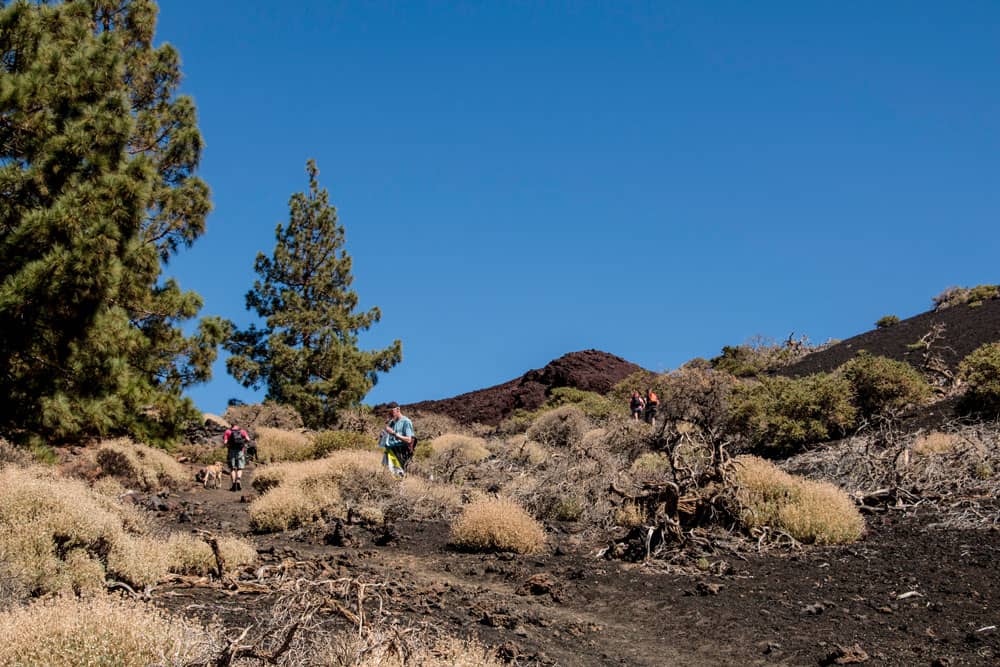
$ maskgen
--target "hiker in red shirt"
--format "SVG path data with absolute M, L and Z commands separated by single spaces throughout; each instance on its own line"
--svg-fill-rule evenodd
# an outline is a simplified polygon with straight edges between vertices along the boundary
M 229 466 L 232 483 L 230 491 L 242 490 L 241 478 L 246 464 L 246 449 L 250 442 L 249 434 L 235 423 L 223 434 L 223 443 L 227 448 L 227 462 Z

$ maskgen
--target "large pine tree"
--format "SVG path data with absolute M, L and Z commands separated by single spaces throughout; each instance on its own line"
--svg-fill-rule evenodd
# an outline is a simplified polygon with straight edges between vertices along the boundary
M 174 438 L 194 406 L 180 394 L 185 387 L 206 379 L 228 325 L 216 317 L 203 319 L 194 335 L 186 336 L 179 327 L 201 310 L 201 297 L 160 276 L 163 262 L 201 235 L 210 206 L 208 187 L 193 175 L 203 147 L 191 98 L 175 95 L 180 76 L 179 55 L 170 45 L 152 46 L 158 6 L 151 0 L 75 0 L 59 3 L 20 2 L 0 3 L 0 227 L 0 432 L 15 436 L 40 435 L 61 438 L 127 433 L 153 440 Z
M 233 354 L 227 362 L 230 373 L 246 387 L 266 385 L 268 398 L 297 408 L 309 426 L 320 427 L 332 424 L 339 409 L 359 403 L 377 381 L 378 372 L 387 372 L 402 359 L 400 340 L 382 350 L 366 351 L 359 349 L 358 333 L 367 330 L 382 317 L 378 307 L 357 314 L 358 296 L 352 289 L 352 260 L 344 249 L 345 233 L 326 190 L 319 187 L 315 162 L 308 161 L 309 193 L 295 193 L 290 200 L 290 218 L 287 226 L 277 225 L 276 244 L 272 257 L 259 253 L 254 264 L 259 277 L 246 299 L 248 309 L 255 311 L 266 324 L 236 332 L 227 347 Z

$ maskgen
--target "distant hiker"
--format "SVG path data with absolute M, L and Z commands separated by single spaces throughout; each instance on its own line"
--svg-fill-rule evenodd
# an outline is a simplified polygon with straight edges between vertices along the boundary
M 386 425 L 380 434 L 379 445 L 384 450 L 383 457 L 383 463 L 393 475 L 401 478 L 404 474 L 404 467 L 411 454 L 408 450 L 415 440 L 415 432 L 411 420 L 407 417 L 403 416 L 397 403 L 393 402 L 389 404 L 389 413 Z
M 246 453 L 247 447 L 250 443 L 250 438 L 247 432 L 235 423 L 223 433 L 223 443 L 227 448 L 227 461 L 230 471 L 232 485 L 230 491 L 242 490 L 241 479 L 246 463 Z
M 645 402 L 637 390 L 633 390 L 630 400 L 630 411 L 633 419 L 636 421 L 640 420 L 645 406 Z
M 646 393 L 644 417 L 647 424 L 651 424 L 654 422 L 658 406 L 658 395 L 650 388 L 648 388 Z

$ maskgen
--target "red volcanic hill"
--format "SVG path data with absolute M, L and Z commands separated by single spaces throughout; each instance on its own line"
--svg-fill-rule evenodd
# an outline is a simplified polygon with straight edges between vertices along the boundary
M 871 354 L 907 362 L 918 368 L 922 365 L 923 350 L 910 347 L 936 330 L 941 334 L 931 348 L 951 371 L 955 371 L 962 359 L 983 344 L 1000 341 L 1000 299 L 992 299 L 974 307 L 964 304 L 927 312 L 901 321 L 894 325 L 866 332 L 806 356 L 796 363 L 780 370 L 780 375 L 801 376 L 819 372 L 830 372 L 856 355 L 859 351 L 864 350 Z
M 519 409 L 534 410 L 542 405 L 551 389 L 559 387 L 569 387 L 605 394 L 619 382 L 635 372 L 643 369 L 639 366 L 615 355 L 596 350 L 586 350 L 567 354 L 549 363 L 541 369 L 531 370 L 520 377 L 502 384 L 444 399 L 418 402 L 404 406 L 405 410 L 443 414 L 463 423 L 479 422 L 485 424 L 496 425 Z

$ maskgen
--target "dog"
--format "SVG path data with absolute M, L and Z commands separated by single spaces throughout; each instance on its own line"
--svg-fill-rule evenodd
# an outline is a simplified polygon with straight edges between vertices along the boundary
M 218 489 L 221 488 L 223 475 L 223 467 L 221 463 L 216 463 L 202 468 L 195 477 L 201 480 L 205 489 L 212 488 Z

